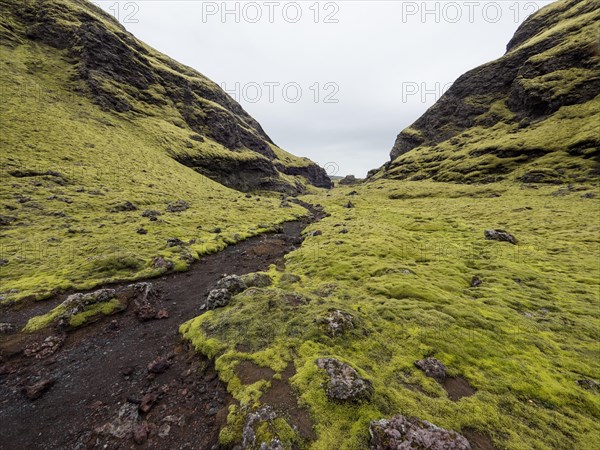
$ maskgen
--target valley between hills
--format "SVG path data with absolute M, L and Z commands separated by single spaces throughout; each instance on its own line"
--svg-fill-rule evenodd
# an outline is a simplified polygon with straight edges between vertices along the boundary
M 271 449 L 499 449 L 595 449 L 600 441 L 600 184 L 600 10 L 597 0 L 556 0 L 528 18 L 518 29 L 502 57 L 465 73 L 427 112 L 399 134 L 387 161 L 362 180 L 350 176 L 334 182 L 318 164 L 277 147 L 260 124 L 214 82 L 136 39 L 113 18 L 86 0 L 0 1 L 0 73 L 2 77 L 0 201 L 0 449 L 118 448 Z

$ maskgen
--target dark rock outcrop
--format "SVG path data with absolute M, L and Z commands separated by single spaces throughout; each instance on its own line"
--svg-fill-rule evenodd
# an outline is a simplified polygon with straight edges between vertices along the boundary
M 551 4 L 529 17 L 518 29 L 508 45 L 506 54 L 500 58 L 476 68 L 459 77 L 431 108 L 411 125 L 399 134 L 390 153 L 390 161 L 380 169 L 369 172 L 369 178 L 377 177 L 418 179 L 429 178 L 438 181 L 491 181 L 504 177 L 519 167 L 550 152 L 567 152 L 573 157 L 600 159 L 600 136 L 588 133 L 574 139 L 572 134 L 554 143 L 554 148 L 537 147 L 537 141 L 525 132 L 540 126 L 562 107 L 593 102 L 600 92 L 600 51 L 593 25 L 600 19 L 600 11 L 593 0 L 561 0 Z M 485 142 L 486 133 L 497 124 L 505 125 L 512 139 L 497 148 L 490 144 L 479 145 L 471 136 L 476 134 L 480 142 Z M 587 107 L 588 113 L 577 118 L 582 124 L 573 128 L 574 134 L 592 120 L 599 110 L 596 102 Z M 491 155 L 508 160 L 492 164 L 477 164 L 476 158 Z M 595 171 L 577 172 L 566 162 L 561 170 L 592 178 Z M 466 146 L 475 150 L 467 155 L 461 153 Z M 443 151 L 437 146 L 443 142 Z
M 415 362 L 415 366 L 425 372 L 426 375 L 435 379 L 438 381 L 443 381 L 447 376 L 447 368 L 442 362 L 437 359 L 432 357 L 429 357 Z
M 503 230 L 488 229 L 484 231 L 484 235 L 485 239 L 490 240 L 494 240 L 508 242 L 516 246 L 517 242 L 515 237 L 509 233 Z
M 356 370 L 347 364 L 333 358 L 321 358 L 316 360 L 317 367 L 326 371 L 330 379 L 327 386 L 327 394 L 331 399 L 341 401 L 360 401 L 362 400 L 369 401 L 373 394 L 373 387 L 371 382 L 359 376 Z
M 415 418 L 409 418 L 401 415 L 397 415 L 389 420 L 384 419 L 376 421 L 371 421 L 369 429 L 371 437 L 371 450 L 402 450 L 417 449 L 440 450 L 471 450 L 471 445 L 467 439 L 454 431 L 446 430 L 438 427 L 426 421 Z

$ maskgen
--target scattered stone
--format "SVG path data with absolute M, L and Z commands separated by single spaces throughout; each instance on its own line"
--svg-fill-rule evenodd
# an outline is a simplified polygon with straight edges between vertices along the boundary
M 160 356 L 162 357 L 158 357 L 148 364 L 147 369 L 149 373 L 159 374 L 164 372 L 172 365 L 168 358 Z
M 133 375 L 134 371 L 135 373 L 135 369 L 133 366 L 129 366 L 122 369 L 121 372 L 122 375 L 127 377 Z
M 134 425 L 132 430 L 133 432 L 133 439 L 135 443 L 139 445 L 143 445 L 147 441 L 149 433 L 149 427 L 147 422 L 142 422 L 142 423 Z
M 64 342 L 65 338 L 62 336 L 57 335 L 55 336 L 50 336 L 44 339 L 44 341 L 30 344 L 25 348 L 24 352 L 25 356 L 30 357 L 34 357 L 37 359 L 42 359 L 50 356 L 56 352 L 60 348 Z
M 39 398 L 46 392 L 55 384 L 56 380 L 51 378 L 49 379 L 42 380 L 32 385 L 27 386 L 22 389 L 23 394 L 30 400 L 35 400 Z
M 323 234 L 321 230 L 316 230 L 312 232 L 311 231 L 310 236 L 316 237 L 314 236 L 319 236 Z
M 159 428 L 158 432 L 158 436 L 161 438 L 164 438 L 168 436 L 170 432 L 171 428 L 171 426 L 167 423 L 163 423 Z
M 5 266 L 10 262 L 6 259 L 0 259 L 0 267 Z
M 517 241 L 514 236 L 507 232 L 503 230 L 497 230 L 492 229 L 486 230 L 484 232 L 485 239 L 490 240 L 504 241 L 516 245 Z
M 217 234 L 220 233 L 221 233 L 222 229 L 218 227 L 216 229 L 215 227 L 212 231 L 212 232 Z
M 320 358 L 315 361 L 318 367 L 325 370 L 330 378 L 327 388 L 327 395 L 331 398 L 336 400 L 347 401 L 370 400 L 373 394 L 373 390 L 372 383 L 368 380 L 361 378 L 354 368 L 345 363 L 333 358 Z
M 112 212 L 120 212 L 135 211 L 138 209 L 136 205 L 129 201 L 125 201 L 124 203 L 118 204 L 113 207 L 108 211 Z
M 578 385 L 584 389 L 594 391 L 600 391 L 600 383 L 594 380 L 590 379 L 581 379 L 576 381 Z
M 206 301 L 206 308 L 210 310 L 213 309 L 226 306 L 230 302 L 232 295 L 229 290 L 225 289 L 214 289 L 210 291 Z
M 408 418 L 398 414 L 389 420 L 383 419 L 376 421 L 371 421 L 369 429 L 371 437 L 371 450 L 402 450 L 417 449 L 440 450 L 470 450 L 471 446 L 468 440 L 463 436 L 454 431 L 442 429 L 426 421 L 415 418 Z
M 16 328 L 13 324 L 9 323 L 0 323 L 0 334 L 8 334 L 13 333 L 16 329 Z
M 471 287 L 477 287 L 481 285 L 483 281 L 478 277 L 477 276 L 473 276 L 471 280 Z
M 183 200 L 177 200 L 177 201 L 169 203 L 166 209 L 167 212 L 172 212 L 170 213 L 178 212 L 182 212 L 190 208 L 189 204 Z
M 596 196 L 596 194 L 592 192 L 588 192 L 590 193 L 586 193 L 582 195 L 581 194 L 581 198 L 585 199 L 589 199 L 597 197 Z
M 241 277 L 246 287 L 250 288 L 251 287 L 263 288 L 272 285 L 272 281 L 271 277 L 267 274 L 263 273 L 251 273 Z
M 328 330 L 328 334 L 332 337 L 341 336 L 346 330 L 354 328 L 354 318 L 351 314 L 344 312 L 340 310 L 332 310 L 326 317 L 322 319 L 322 323 L 326 324 Z
M 101 427 L 95 429 L 95 432 L 99 434 L 110 435 L 119 439 L 132 436 L 134 428 L 138 421 L 139 417 L 138 406 L 130 403 L 124 403 L 121 407 L 116 418 L 111 422 L 107 423 Z
M 146 210 L 142 213 L 142 217 L 149 218 L 151 222 L 152 221 L 157 221 L 159 216 L 163 214 L 159 211 L 155 210 Z
M 174 265 L 171 261 L 169 261 L 162 257 L 156 257 L 153 261 L 152 267 L 156 269 L 160 269 L 171 270 L 173 269 Z
M 440 382 L 444 380 L 447 376 L 447 368 L 442 362 L 437 359 L 432 357 L 430 357 L 417 361 L 414 363 L 416 367 L 424 371 L 427 376 L 435 379 Z
M 231 295 L 235 295 L 245 290 L 247 286 L 241 277 L 236 275 L 230 275 L 222 278 L 216 283 L 215 289 L 224 289 L 230 292 Z
M 167 239 L 167 242 L 166 247 L 168 248 L 172 247 L 181 246 L 185 245 L 183 241 L 182 241 L 178 238 L 172 237 L 174 238 L 171 238 Z
M 136 230 L 136 233 L 141 235 L 145 235 L 149 232 L 147 230 L 142 227 L 141 227 Z
M 355 207 L 355 206 L 351 201 L 347 201 L 349 202 L 343 207 L 350 209 Z
M 139 411 L 143 413 L 148 413 L 152 408 L 158 399 L 158 395 L 154 393 L 146 393 L 141 399 L 139 403 Z
M 159 310 L 155 317 L 157 319 L 165 319 L 169 318 L 169 314 L 167 310 L 166 309 L 162 309 L 160 310 Z
M 341 234 L 346 234 L 350 231 L 348 229 L 344 228 L 343 228 L 338 232 Z

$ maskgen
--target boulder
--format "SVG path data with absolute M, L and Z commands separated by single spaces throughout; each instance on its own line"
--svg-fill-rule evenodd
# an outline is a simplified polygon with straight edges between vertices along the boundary
M 376 421 L 371 421 L 369 429 L 371 437 L 371 450 L 404 450 L 417 449 L 440 450 L 471 450 L 470 444 L 466 438 L 454 431 L 443 429 L 436 426 L 426 421 L 415 418 L 409 418 L 401 415 L 397 415 L 389 420 L 384 419 Z
M 329 335 L 333 337 L 342 335 L 346 330 L 354 328 L 354 317 L 350 314 L 340 310 L 331 310 L 328 315 L 320 321 L 325 324 Z
M 503 230 L 490 229 L 484 231 L 485 239 L 490 240 L 504 241 L 516 245 L 517 241 L 515 237 L 509 233 Z
M 210 309 L 214 309 L 225 306 L 231 301 L 232 295 L 230 291 L 226 289 L 214 289 L 209 292 L 206 302 L 206 308 L 210 310 Z
M 215 289 L 225 289 L 230 292 L 231 295 L 235 295 L 241 292 L 246 289 L 246 285 L 242 277 L 235 275 L 226 276 L 219 280 L 215 286 Z
M 23 394 L 30 400 L 34 400 L 39 398 L 46 392 L 55 384 L 56 380 L 52 378 L 48 378 L 50 379 L 45 379 L 38 382 L 34 384 L 26 386 L 22 389 Z
M 435 358 L 430 357 L 414 362 L 415 366 L 420 369 L 424 371 L 426 375 L 440 381 L 444 380 L 447 376 L 447 368 L 442 362 Z
M 471 280 L 471 287 L 477 287 L 481 285 L 483 281 L 478 277 L 477 276 L 473 276 Z
M 172 247 L 181 246 L 185 245 L 183 241 L 178 238 L 174 237 L 167 239 L 166 247 L 168 248 Z
M 333 358 L 320 358 L 315 361 L 318 367 L 325 370 L 330 378 L 327 388 L 327 394 L 331 399 L 343 401 L 351 401 L 370 400 L 373 394 L 373 390 L 372 383 L 368 380 L 361 378 L 355 369 L 345 363 Z

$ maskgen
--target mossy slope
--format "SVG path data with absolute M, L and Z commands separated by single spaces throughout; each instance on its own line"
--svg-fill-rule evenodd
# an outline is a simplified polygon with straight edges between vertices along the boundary
M 538 11 L 522 24 L 509 44 L 505 55 L 499 59 L 477 68 L 461 76 L 439 100 L 411 126 L 400 133 L 391 152 L 391 161 L 381 168 L 370 173 L 371 178 L 418 179 L 459 182 L 488 182 L 506 179 L 555 183 L 596 179 L 600 174 L 600 44 L 598 40 L 598 25 L 600 10 L 595 0 L 560 0 Z
M 296 192 L 303 191 L 307 183 L 329 188 L 330 182 L 324 171 L 306 158 L 298 158 L 276 147 L 258 123 L 218 86 L 198 72 L 171 59 L 146 45 L 127 32 L 117 21 L 87 0 L 3 0 L 0 4 L 2 11 L 0 39 L 7 57 L 11 60 L 13 50 L 23 46 L 32 48 L 32 42 L 45 44 L 62 52 L 53 54 L 71 65 L 69 83 L 62 85 L 60 94 L 77 97 L 85 94 L 104 110 L 117 112 L 122 120 L 153 120 L 152 127 L 163 126 L 173 128 L 172 132 L 157 138 L 173 158 L 230 187 L 246 191 L 260 189 Z M 36 88 L 45 96 L 52 93 L 45 84 L 35 88 L 31 86 L 20 86 L 28 97 Z
M 228 307 L 208 312 L 182 326 L 182 333 L 202 352 L 215 359 L 219 374 L 243 407 L 231 411 L 231 428 L 224 430 L 224 440 L 231 441 L 244 406 L 257 406 L 273 381 L 266 379 L 245 386 L 235 373 L 238 363 L 248 360 L 281 374 L 290 362 L 298 373 L 289 380 L 302 405 L 309 407 L 318 438 L 308 446 L 315 449 L 351 449 L 368 448 L 368 421 L 399 414 L 417 417 L 459 432 L 474 430 L 489 435 L 498 449 L 592 449 L 600 436 L 596 424 L 600 416 L 600 396 L 577 385 L 577 380 L 596 377 L 600 370 L 597 340 L 600 323 L 598 267 L 599 234 L 598 217 L 598 189 L 586 185 L 561 190 L 546 185 L 537 189 L 505 182 L 484 187 L 442 183 L 381 180 L 365 185 L 337 189 L 328 196 L 308 197 L 307 201 L 320 202 L 332 215 L 309 227 L 302 248 L 287 255 L 285 273 L 272 268 L 274 287 L 240 293 Z M 373 401 L 359 404 L 333 402 L 325 396 L 326 377 L 314 364 L 318 357 L 334 357 L 346 362 L 374 383 Z M 475 395 L 453 402 L 438 383 L 413 366 L 415 361 L 432 355 L 446 364 L 453 376 L 463 376 L 476 390 Z M 323 320 L 333 309 L 352 314 L 354 326 L 333 338 Z M 484 229 L 502 228 L 516 235 L 518 245 L 484 239 Z M 478 287 L 470 287 L 474 275 L 484 282 Z
M 87 2 L 76 1 L 2 2 L 0 39 L 2 92 L 0 178 L 0 301 L 12 301 L 27 297 L 44 298 L 57 289 L 88 288 L 106 281 L 152 276 L 163 272 L 172 263 L 175 270 L 183 270 L 195 259 L 245 238 L 274 228 L 280 223 L 307 213 L 300 207 L 281 208 L 279 196 L 265 191 L 258 195 L 245 195 L 214 181 L 199 171 L 179 163 L 185 157 L 202 157 L 210 167 L 218 167 L 234 181 L 244 179 L 242 174 L 230 173 L 231 161 L 243 168 L 250 168 L 254 175 L 245 181 L 256 188 L 303 189 L 309 183 L 304 177 L 287 175 L 273 168 L 274 164 L 311 167 L 312 163 L 285 153 L 268 143 L 255 123 L 224 96 L 221 107 L 213 100 L 214 107 L 229 117 L 237 128 L 244 121 L 255 138 L 272 146 L 277 159 L 271 159 L 245 147 L 233 151 L 207 135 L 202 136 L 187 125 L 174 101 L 170 100 L 156 83 L 133 92 L 124 84 L 112 91 L 117 96 L 123 96 L 131 107 L 125 111 L 118 111 L 103 102 L 104 94 L 93 93 L 94 80 L 105 86 L 105 66 L 100 65 L 86 82 L 81 77 L 81 62 L 71 49 L 30 38 L 37 24 L 44 24 L 44 40 L 58 38 L 57 23 L 67 29 L 80 30 L 82 17 L 95 26 L 133 43 L 137 42 L 109 18 Z M 161 68 L 195 83 L 213 84 L 190 69 L 184 74 L 180 65 Z M 151 64 L 177 64 L 139 43 Z M 163 99 L 154 104 L 139 97 L 153 94 Z M 177 212 L 178 200 L 184 201 L 190 208 Z M 178 238 L 182 243 L 168 246 L 169 238 Z M 167 262 L 154 264 L 156 257 L 163 257 Z M 24 16 L 34 24 L 26 25 Z

